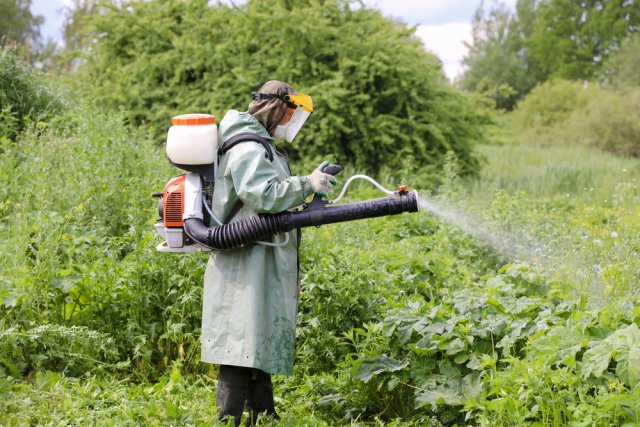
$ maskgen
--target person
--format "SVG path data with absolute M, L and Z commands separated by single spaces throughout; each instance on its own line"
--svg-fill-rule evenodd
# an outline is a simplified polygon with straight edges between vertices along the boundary
M 233 250 L 212 252 L 205 270 L 201 343 L 201 361 L 220 365 L 216 398 L 221 421 L 232 420 L 239 426 L 245 405 L 249 413 L 246 425 L 254 425 L 260 412 L 279 419 L 274 406 L 271 374 L 292 374 L 298 294 L 298 230 L 273 237 L 267 244 L 254 244 Z M 312 193 L 329 193 L 336 179 L 321 170 L 329 163 L 325 161 L 308 176 L 292 176 L 286 157 L 275 147 L 274 140 L 281 139 L 291 142 L 313 110 L 313 102 L 309 96 L 297 93 L 290 85 L 279 81 L 269 81 L 255 92 L 247 112 L 229 110 L 219 125 L 219 140 L 222 145 L 241 134 L 253 134 L 264 138 L 268 144 L 248 140 L 237 144 L 220 156 L 215 180 L 212 210 L 223 222 L 233 222 L 260 213 L 274 214 L 302 205 Z

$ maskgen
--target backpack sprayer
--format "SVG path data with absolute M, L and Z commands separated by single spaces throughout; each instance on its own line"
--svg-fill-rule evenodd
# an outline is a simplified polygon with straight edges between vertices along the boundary
M 277 214 L 259 214 L 236 222 L 222 224 L 212 211 L 213 187 L 219 156 L 237 143 L 251 140 L 264 144 L 268 154 L 272 156 L 268 142 L 256 135 L 246 133 L 234 141 L 228 140 L 219 150 L 217 128 L 214 116 L 202 114 L 188 114 L 172 118 L 172 125 L 168 133 L 166 149 L 168 159 L 175 166 L 188 172 L 173 178 L 167 183 L 162 193 L 153 194 L 159 198 L 158 211 L 160 218 L 155 225 L 156 231 L 166 240 L 156 247 L 159 252 L 194 252 L 231 249 L 256 243 L 277 246 L 277 244 L 260 242 L 276 234 L 300 228 L 418 211 L 418 199 L 416 190 L 409 192 L 405 186 L 401 186 L 394 192 L 385 189 L 369 177 L 362 175 L 356 175 L 347 180 L 339 196 L 331 201 L 326 201 L 316 194 L 310 203 L 303 205 L 301 210 L 284 212 Z M 349 184 L 356 178 L 366 179 L 391 196 L 341 205 L 335 205 L 344 195 Z M 340 166 L 333 165 L 325 168 L 324 172 L 334 175 L 340 172 Z

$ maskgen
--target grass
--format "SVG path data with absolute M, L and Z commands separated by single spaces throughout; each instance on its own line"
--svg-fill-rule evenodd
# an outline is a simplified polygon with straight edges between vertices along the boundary
M 481 178 L 469 184 L 475 197 L 482 198 L 483 193 L 487 195 L 487 190 L 502 189 L 512 193 L 523 192 L 529 197 L 543 200 L 563 198 L 574 198 L 580 203 L 591 203 L 598 206 L 611 206 L 624 201 L 616 199 L 622 190 L 635 189 L 640 183 L 640 164 L 634 159 L 623 158 L 592 148 L 581 146 L 545 146 L 541 147 L 527 144 L 506 144 L 504 145 L 486 145 L 478 147 L 478 151 L 487 161 L 481 173 Z
M 295 376 L 275 379 L 277 405 L 284 418 L 283 425 L 447 425 L 464 422 L 465 413 L 478 424 L 508 425 L 538 420 L 546 424 L 576 422 L 582 413 L 591 416 L 595 425 L 634 419 L 621 403 L 639 393 L 634 378 L 617 378 L 614 364 L 597 378 L 582 376 L 581 356 L 599 340 L 633 322 L 640 314 L 633 307 L 637 294 L 639 224 L 634 170 L 627 160 L 584 151 L 578 159 L 590 168 L 581 173 L 602 184 L 592 192 L 564 184 L 574 154 L 557 147 L 535 147 L 512 143 L 479 147 L 489 162 L 478 180 L 465 182 L 452 178 L 440 195 L 463 209 L 472 226 L 547 243 L 552 249 L 546 263 L 507 255 L 442 219 L 424 213 L 341 224 L 305 230 L 302 249 L 303 276 Z M 6 337 L 0 343 L 3 364 L 1 425 L 103 424 L 108 425 L 210 425 L 215 421 L 215 371 L 198 363 L 199 291 L 204 257 L 166 257 L 152 251 L 156 240 L 150 226 L 155 214 L 148 194 L 173 172 L 142 134 L 132 134 L 108 116 L 90 124 L 78 112 L 76 129 L 26 133 L 20 151 L 6 152 L 2 160 L 15 173 L 2 176 L 27 187 L 34 178 L 44 184 L 27 198 L 11 192 L 1 211 L 8 237 L 4 242 L 2 327 Z M 579 319 L 591 319 L 570 334 L 583 333 L 569 365 L 552 357 L 566 350 L 556 350 L 546 355 L 539 349 L 565 348 L 550 337 Z M 524 383 L 552 401 L 560 396 L 576 396 L 561 406 L 541 405 L 522 394 Z M 60 324 L 65 340 L 34 334 L 33 328 L 47 323 Z M 64 188 L 43 179 L 53 166 L 71 178 Z M 49 225 L 45 234 L 29 221 L 31 211 L 42 212 Z M 379 196 L 359 183 L 348 196 L 355 199 Z M 535 384 L 525 366 L 537 366 L 551 380 Z M 433 320 L 447 324 L 436 339 L 425 329 Z M 149 156 L 134 169 L 112 160 Z M 113 341 L 113 351 L 99 350 L 91 336 Z M 75 152 L 75 163 L 59 163 L 57 154 L 72 158 Z M 573 384 L 570 389 L 556 390 L 554 381 Z M 509 391 L 507 397 L 495 394 L 498 389 Z
M 64 108 L 61 96 L 52 86 L 49 81 L 39 74 L 25 62 L 21 60 L 16 52 L 16 48 L 3 45 L 0 48 L 0 143 L 3 139 L 10 140 L 15 140 L 22 130 L 32 123 L 46 120 L 59 112 Z
M 478 147 L 487 162 L 479 178 L 460 180 L 453 160 L 443 173 L 445 183 L 433 200 L 448 204 L 457 215 L 455 224 L 426 212 L 306 229 L 302 243 L 302 279 L 295 375 L 275 378 L 277 407 L 285 419 L 278 425 L 522 425 L 610 425 L 638 422 L 640 387 L 637 373 L 640 315 L 637 284 L 640 271 L 640 213 L 639 170 L 634 161 L 609 155 L 588 147 L 522 144 L 507 119 L 497 129 L 495 144 Z M 159 241 L 152 228 L 156 215 L 152 194 L 175 172 L 143 131 L 127 127 L 121 117 L 81 103 L 67 112 L 26 130 L 15 143 L 5 141 L 0 154 L 0 301 L 0 425 L 210 425 L 215 422 L 215 368 L 199 363 L 200 291 L 206 255 L 161 255 L 153 249 Z M 407 170 L 384 177 L 388 187 L 397 179 L 416 185 L 423 195 L 431 193 L 419 179 L 421 170 L 407 166 Z M 353 200 L 380 196 L 367 183 L 357 183 L 347 198 Z

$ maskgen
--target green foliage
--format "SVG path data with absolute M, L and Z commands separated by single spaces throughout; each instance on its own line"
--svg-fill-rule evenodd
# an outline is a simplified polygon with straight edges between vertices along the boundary
M 278 1 L 252 0 L 241 6 L 211 5 L 205 0 L 189 2 L 171 0 L 118 2 L 118 7 L 107 2 L 93 18 L 89 38 L 94 40 L 82 69 L 82 77 L 97 88 L 97 97 L 108 106 L 125 110 L 132 121 L 150 126 L 158 139 L 163 138 L 171 116 L 192 111 L 212 112 L 221 117 L 230 108 L 242 110 L 249 104 L 251 92 L 270 79 L 286 80 L 299 90 L 313 96 L 317 110 L 290 151 L 293 159 L 313 160 L 330 155 L 342 162 L 377 171 L 384 165 L 398 167 L 406 156 L 411 156 L 419 163 L 429 165 L 431 174 L 435 175 L 446 151 L 456 152 L 466 174 L 476 171 L 478 164 L 472 153 L 472 144 L 480 138 L 480 117 L 465 97 L 447 85 L 437 58 L 424 50 L 413 30 L 402 24 L 382 17 L 378 11 L 364 7 L 353 8 L 348 0 L 319 1 L 315 0 Z
M 640 157 L 640 91 L 636 88 L 629 88 L 623 91 L 603 90 L 592 85 L 561 81 L 543 83 L 532 91 L 519 106 L 517 120 L 528 139 L 537 143 L 565 143 L 586 145 L 624 156 Z
M 392 187 L 398 177 L 418 184 L 425 211 L 305 230 L 302 245 L 301 295 L 295 375 L 273 378 L 282 425 L 354 426 L 537 425 L 599 426 L 637 424 L 640 419 L 638 272 L 640 268 L 640 169 L 636 161 L 603 153 L 589 146 L 518 144 L 516 135 L 500 135 L 511 143 L 481 147 L 489 165 L 477 179 L 461 179 L 459 158 L 453 151 L 444 155 L 443 187 L 429 192 L 418 179 L 424 171 L 406 161 L 403 170 L 389 175 L 385 187 Z M 4 142 L 0 154 L 0 384 L 0 425 L 210 425 L 215 422 L 215 371 L 199 363 L 200 292 L 206 256 L 156 253 L 158 239 L 152 227 L 157 212 L 150 194 L 162 188 L 173 171 L 149 135 L 124 125 L 124 115 L 100 112 L 94 105 L 79 100 L 73 107 L 24 131 L 18 144 Z M 563 82 L 541 88 L 561 98 L 556 111 L 531 103 L 532 127 L 551 119 L 552 126 L 566 125 L 578 111 L 592 111 L 593 101 L 617 94 L 595 90 L 591 93 Z M 377 197 L 377 190 L 354 186 L 347 199 Z
M 108 334 L 95 332 L 83 327 L 44 324 L 20 333 L 16 327 L 0 332 L 0 370 L 17 378 L 26 373 L 27 369 L 40 370 L 52 370 L 74 376 L 78 376 L 88 371 L 102 368 L 118 361 L 118 353 L 114 345 L 114 341 Z M 126 364 L 121 364 L 119 368 L 123 368 Z
M 640 330 L 635 323 L 614 332 L 602 341 L 598 342 L 584 353 L 581 368 L 583 377 L 593 376 L 597 378 L 602 377 L 609 367 L 611 361 L 616 361 L 615 372 L 618 378 L 623 382 L 628 384 L 632 388 L 636 387 L 640 379 Z
M 172 172 L 161 152 L 144 135 L 124 128 L 121 117 L 101 114 L 93 106 L 79 103 L 65 114 L 27 133 L 21 143 L 6 146 L 0 158 L 0 229 L 2 233 L 0 269 L 0 324 L 17 328 L 14 333 L 27 334 L 38 325 L 55 324 L 67 327 L 80 326 L 112 338 L 113 346 L 121 361 L 129 360 L 142 376 L 178 358 L 184 359 L 186 369 L 195 369 L 197 361 L 197 332 L 200 326 L 200 278 L 204 265 L 198 257 L 164 257 L 153 250 L 155 241 L 151 223 L 156 214 L 151 194 L 162 187 Z M 39 366 L 34 356 L 22 355 L 25 364 L 19 370 L 28 370 Z
M 628 200 L 622 205 L 632 207 L 636 195 L 633 189 L 627 187 L 634 185 L 633 180 L 639 171 L 639 166 L 635 159 L 628 159 L 596 150 L 584 145 L 567 145 L 557 144 L 541 146 L 537 144 L 511 144 L 486 146 L 480 147 L 479 154 L 490 159 L 481 174 L 481 180 L 473 183 L 473 191 L 477 198 L 492 198 L 493 194 L 487 192 L 487 187 L 500 189 L 511 194 L 523 191 L 528 197 L 543 200 L 552 199 L 555 206 L 564 206 L 575 198 L 585 200 L 594 205 L 600 205 L 606 200 L 610 202 L 617 199 Z
M 510 354 L 517 355 L 523 350 L 526 337 L 545 327 L 550 319 L 550 306 L 538 297 L 528 297 L 522 293 L 528 290 L 522 285 L 530 285 L 531 275 L 527 268 L 506 266 L 502 275 L 494 277 L 476 287 L 442 289 L 437 298 L 427 303 L 415 300 L 404 307 L 390 311 L 376 327 L 356 331 L 350 340 L 356 342 L 356 352 L 348 359 L 357 379 L 370 384 L 362 390 L 370 396 L 373 390 L 394 390 L 408 392 L 415 395 L 407 412 L 399 414 L 407 418 L 416 408 L 425 407 L 435 412 L 440 407 L 460 407 L 466 399 L 473 399 L 479 395 L 483 378 Z M 376 403 L 397 409 L 402 407 L 394 402 L 398 395 Z M 368 402 L 368 408 L 375 407 L 375 402 Z M 530 292 L 535 292 L 536 286 L 531 286 Z
M 627 2 L 606 2 L 595 0 L 580 2 L 569 0 L 547 0 L 539 3 L 536 13 L 536 23 L 530 38 L 525 43 L 532 60 L 544 76 L 553 78 L 576 79 L 590 79 L 597 75 L 605 58 L 618 49 L 622 40 L 637 31 L 640 20 L 640 3 L 635 1 Z
M 589 96 L 596 90 L 579 82 L 575 82 L 564 80 L 557 80 L 555 81 L 548 81 L 537 86 L 518 107 L 518 118 L 522 127 L 527 128 L 538 129 L 562 123 L 575 111 L 583 108 L 589 101 Z
M 494 100 L 496 108 L 509 110 L 513 109 L 517 101 L 533 87 L 537 81 L 534 73 L 530 70 L 526 61 L 517 54 L 522 44 L 522 31 L 520 22 L 525 19 L 524 15 L 531 15 L 533 5 L 532 1 L 519 1 L 518 6 L 518 16 L 514 16 L 504 5 L 496 5 L 485 15 L 482 5 L 477 10 L 472 21 L 472 41 L 469 46 L 469 51 L 463 62 L 468 67 L 459 83 L 464 89 L 485 94 Z
M 155 426 L 177 425 L 186 426 L 211 426 L 218 417 L 210 389 L 215 385 L 209 378 L 194 378 L 183 375 L 180 365 L 175 365 L 154 384 L 137 384 L 125 383 L 115 378 L 105 379 L 91 375 L 81 379 L 67 377 L 53 371 L 38 371 L 27 384 L 10 379 L 0 379 L 0 392 L 4 396 L 0 401 L 0 422 L 4 425 L 14 426 L 29 425 L 58 425 L 72 423 L 86 425 L 117 426 L 132 426 L 136 425 Z
M 578 2 L 571 0 L 519 0 L 516 5 L 516 12 L 511 12 L 501 3 L 495 1 L 486 17 L 481 4 L 473 20 L 473 42 L 465 62 L 468 67 L 460 82 L 464 88 L 489 94 L 496 100 L 496 107 L 510 109 L 536 85 L 551 79 L 586 80 L 594 79 L 604 72 L 613 73 L 620 69 L 622 79 L 634 79 L 636 68 L 632 67 L 634 59 L 629 59 L 627 54 L 633 47 L 633 43 L 622 43 L 638 31 L 640 23 L 640 5 L 637 1 L 621 2 L 605 2 L 598 0 Z M 611 55 L 617 59 L 609 64 L 607 60 Z
M 637 72 L 640 68 L 640 35 L 634 35 L 625 41 L 620 50 L 610 56 L 604 67 L 604 78 L 618 88 L 640 86 L 640 73 Z
M 635 88 L 620 92 L 601 92 L 597 98 L 592 99 L 584 110 L 574 112 L 567 124 L 567 128 L 575 134 L 574 140 L 579 143 L 585 143 L 603 150 L 625 156 L 640 157 L 640 88 Z
M 43 16 L 34 16 L 30 9 L 32 5 L 32 0 L 0 0 L 0 10 L 2 10 L 0 17 L 0 42 L 4 43 L 10 41 L 28 45 L 34 44 L 40 35 L 39 27 L 44 21 Z
M 531 352 L 522 360 L 508 359 L 509 367 L 493 375 L 483 393 L 486 400 L 474 399 L 469 402 L 467 408 L 484 412 L 478 417 L 483 424 L 528 423 L 537 421 L 543 424 L 572 425 L 622 425 L 626 423 L 637 423 L 640 408 L 638 404 L 637 369 L 638 327 L 633 323 L 614 332 L 607 338 L 608 328 L 603 324 L 609 313 L 595 311 L 585 312 L 579 307 L 573 307 L 569 312 L 561 313 L 557 323 L 532 337 L 529 347 Z M 616 368 L 609 368 L 609 362 L 612 357 L 619 361 Z
M 48 120 L 51 116 L 61 111 L 63 105 L 60 97 L 48 81 L 17 56 L 16 49 L 1 45 L 0 50 L 0 142 L 4 139 L 15 140 L 22 130 L 31 123 Z

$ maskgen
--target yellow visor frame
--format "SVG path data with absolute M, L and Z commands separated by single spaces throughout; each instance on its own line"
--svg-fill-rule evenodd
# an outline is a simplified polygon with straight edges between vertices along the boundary
M 310 113 L 313 112 L 313 103 L 312 98 L 308 95 L 301 93 L 296 94 L 298 95 L 285 95 L 285 101 L 292 103 L 298 107 L 299 107 Z

